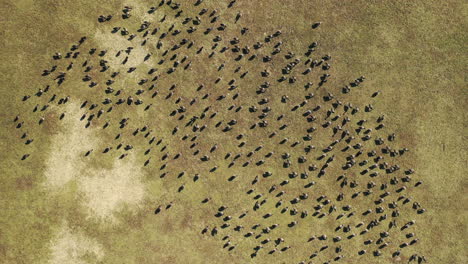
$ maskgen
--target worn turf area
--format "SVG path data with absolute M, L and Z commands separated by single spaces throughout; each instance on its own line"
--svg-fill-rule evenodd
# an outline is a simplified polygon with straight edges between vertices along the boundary
M 292 248 L 285 252 L 250 258 L 255 242 L 231 232 L 236 249 L 230 252 L 222 248 L 221 234 L 216 238 L 199 234 L 202 229 L 213 222 L 213 215 L 221 204 L 229 201 L 232 211 L 252 210 L 252 198 L 246 199 L 246 184 L 266 170 L 281 173 L 281 157 L 274 158 L 280 163 L 266 163 L 267 168 L 220 166 L 214 177 L 208 171 L 215 165 L 223 162 L 224 153 L 238 151 L 239 142 L 209 130 L 198 146 L 205 154 L 216 143 L 221 154 L 202 164 L 198 158 L 171 160 L 167 176 L 162 175 L 160 155 L 165 153 L 191 155 L 190 144 L 170 135 L 177 119 L 168 115 L 175 105 L 163 102 L 146 112 L 141 108 L 115 108 L 108 130 L 92 127 L 87 130 L 79 119 L 85 112 L 80 110 L 81 102 L 94 99 L 93 89 L 82 85 L 80 77 L 71 75 L 65 86 L 72 101 L 60 108 L 55 104 L 46 111 L 44 125 L 36 125 L 40 114 L 32 113 L 33 103 L 22 102 L 22 97 L 46 86 L 41 71 L 53 65 L 52 55 L 57 51 L 64 53 L 83 36 L 87 36 L 86 48 L 106 49 L 112 55 L 128 46 L 128 41 L 109 34 L 114 24 L 98 23 L 98 15 L 115 14 L 116 21 L 124 5 L 130 5 L 137 20 L 129 19 L 128 28 L 134 30 L 149 16 L 146 11 L 155 1 L 19 0 L 5 0 L 0 7 L 1 25 L 0 184 L 0 263 L 297 263 L 314 252 L 305 238 L 334 228 L 337 224 L 331 219 L 318 220 L 294 229 L 280 229 L 276 235 L 287 238 Z M 467 263 L 467 200 L 465 195 L 468 184 L 464 175 L 466 164 L 466 104 L 467 4 L 460 0 L 436 1 L 398 1 L 238 0 L 233 9 L 226 9 L 228 0 L 204 0 L 204 8 L 217 8 L 222 16 L 228 18 L 228 26 L 240 30 L 244 25 L 249 27 L 248 35 L 239 38 L 251 44 L 278 30 L 282 30 L 283 52 L 304 50 L 313 40 L 318 42 L 320 55 L 331 54 L 331 77 L 325 88 L 338 94 L 342 86 L 362 75 L 366 76 L 364 87 L 349 95 L 346 100 L 362 107 L 371 101 L 376 109 L 365 118 L 374 119 L 385 113 L 386 132 L 396 132 L 399 147 L 408 147 L 410 151 L 397 160 L 402 167 L 415 169 L 414 181 L 424 181 L 420 187 L 411 189 L 407 196 L 420 203 L 428 211 L 414 217 L 417 224 L 411 232 L 418 234 L 419 244 L 404 251 L 401 258 L 393 258 L 387 253 L 379 258 L 372 256 L 371 250 L 364 256 L 356 256 L 362 245 L 362 238 L 343 242 L 352 246 L 340 263 L 406 263 L 412 254 L 424 255 L 429 263 Z M 118 154 L 102 155 L 102 150 L 113 143 L 119 130 L 118 123 L 123 116 L 156 127 L 154 133 L 164 142 L 151 150 L 156 156 L 143 166 L 148 157 L 143 153 L 146 141 L 132 142 L 137 151 L 120 160 Z M 201 83 L 218 78 L 217 65 L 226 62 L 225 71 L 234 71 L 236 65 L 254 68 L 246 60 L 229 65 L 230 57 L 218 53 L 175 79 L 184 101 L 196 96 L 195 88 Z M 129 66 L 141 62 L 148 52 L 157 52 L 153 48 L 136 46 L 125 68 L 115 60 L 108 59 L 114 70 L 126 70 Z M 248 138 L 250 151 L 265 136 L 249 132 L 249 118 L 233 113 Z M 13 120 L 18 114 L 27 125 L 25 129 L 35 140 L 26 146 Z M 291 124 L 287 131 L 292 138 L 298 137 L 306 127 L 297 119 L 284 117 Z M 272 93 L 289 94 L 292 102 L 304 99 L 293 87 L 284 84 Z M 270 145 L 264 145 L 265 153 L 272 149 L 277 154 L 292 150 L 276 143 L 286 135 L 282 135 Z M 213 96 L 206 105 L 194 106 L 199 113 L 205 106 L 222 107 L 215 99 L 219 90 L 213 84 Z M 256 75 L 247 80 L 237 79 L 243 88 L 252 82 L 252 91 L 264 80 Z M 122 80 L 122 85 L 136 89 L 135 83 L 144 76 L 137 72 L 133 77 Z M 162 79 L 160 97 L 165 96 L 174 79 Z M 331 182 L 318 187 L 316 195 L 334 191 Z M 187 13 L 200 10 L 188 1 L 180 1 Z M 271 108 L 290 112 L 288 106 L 275 101 Z M 155 207 L 173 204 L 171 209 L 155 215 Z M 271 71 L 280 70 L 287 60 L 274 61 Z M 191 178 L 199 169 L 203 169 L 199 182 L 194 183 Z M 256 219 L 247 217 L 243 224 L 247 228 L 256 223 Z M 201 39 L 196 46 L 213 45 L 209 38 Z M 234 23 L 234 17 L 239 10 L 244 14 L 238 25 Z M 148 71 L 153 65 L 149 61 L 137 66 Z M 207 196 L 214 202 L 203 207 L 200 202 Z M 326 96 L 324 88 L 314 88 L 314 94 Z M 311 23 L 322 21 L 320 29 L 312 30 Z M 238 181 L 228 182 L 228 176 L 240 174 Z M 276 220 L 282 227 L 290 222 L 281 217 Z M 318 148 L 328 145 L 317 135 Z M 107 77 L 95 74 L 97 82 L 105 82 Z M 257 98 L 243 97 L 244 102 L 254 103 Z M 375 99 L 370 97 L 375 90 L 382 93 Z M 181 170 L 188 171 L 180 180 L 177 175 Z M 291 193 L 302 187 L 291 184 Z M 31 155 L 26 160 L 20 161 L 25 152 Z M 84 153 L 91 149 L 93 154 L 85 158 Z M 132 138 L 128 130 L 122 139 Z M 184 183 L 185 191 L 176 191 Z M 266 208 L 274 211 L 274 203 Z M 66 118 L 58 120 L 63 111 Z M 226 74 L 223 83 L 231 77 Z

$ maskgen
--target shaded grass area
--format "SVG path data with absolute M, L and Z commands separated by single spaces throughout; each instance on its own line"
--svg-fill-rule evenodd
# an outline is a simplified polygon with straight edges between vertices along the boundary
M 396 132 L 401 145 L 410 147 L 409 158 L 402 160 L 404 165 L 415 168 L 426 187 L 414 191 L 411 195 L 429 210 L 418 223 L 422 253 L 433 263 L 464 263 L 468 259 L 463 249 L 466 239 L 466 180 L 462 175 L 465 164 L 466 149 L 463 143 L 465 130 L 466 42 L 466 6 L 460 1 L 305 1 L 283 1 L 273 4 L 263 1 L 239 1 L 236 7 L 244 12 L 243 22 L 250 25 L 250 35 L 281 29 L 287 41 L 284 50 L 301 50 L 312 41 L 319 40 L 321 53 L 333 55 L 332 79 L 327 87 L 339 87 L 362 74 L 367 77 L 366 89 L 356 92 L 351 100 L 357 104 L 365 102 L 374 90 L 382 90 L 382 97 L 375 102 L 376 111 L 385 113 L 388 119 L 388 129 Z M 2 215 L 0 219 L 0 257 L 8 263 L 48 263 L 51 254 L 49 245 L 65 220 L 72 230 L 79 230 L 99 243 L 105 253 L 101 263 L 248 263 L 249 259 L 240 259 L 235 252 L 230 254 L 220 250 L 218 241 L 200 238 L 199 232 L 204 226 L 204 219 L 212 210 L 186 210 L 197 206 L 208 193 L 217 198 L 210 190 L 225 185 L 225 178 L 219 180 L 205 179 L 212 187 L 199 188 L 187 199 L 174 198 L 166 190 L 178 188 L 178 183 L 161 183 L 151 179 L 160 175 L 148 169 L 144 182 L 152 199 L 140 204 L 137 212 L 130 208 L 121 210 L 116 216 L 121 225 L 103 224 L 97 219 L 89 219 L 80 200 L 85 199 L 74 182 L 67 183 L 58 193 L 51 193 L 43 187 L 45 168 L 54 136 L 62 129 L 59 124 L 51 123 L 37 131 L 37 140 L 28 150 L 33 154 L 28 162 L 18 161 L 27 147 L 20 144 L 12 122 L 13 116 L 31 109 L 20 102 L 22 96 L 37 89 L 41 70 L 49 65 L 50 57 L 56 50 L 65 50 L 82 35 L 93 36 L 98 23 L 96 19 L 100 14 L 114 13 L 127 3 L 114 0 L 111 5 L 106 1 L 9 1 L 1 7 L 3 38 L 1 44 L 2 101 L 0 115 L 2 124 L 1 143 L 1 187 Z M 153 214 L 154 205 L 173 199 L 177 199 L 172 213 L 156 219 Z M 262 258 L 267 263 L 286 263 L 294 251 L 275 257 Z M 321 31 L 310 32 L 309 28 L 312 21 L 323 21 Z M 376 260 L 367 255 L 363 263 L 389 263 L 389 259 Z M 92 166 L 112 166 L 112 160 L 104 158 Z M 219 1 L 206 1 L 208 6 L 219 6 Z M 82 263 L 96 263 L 91 255 Z M 99 141 L 104 147 L 108 143 L 104 135 Z M 193 82 L 193 90 L 201 80 L 183 80 Z M 159 119 L 166 115 L 161 106 Z M 221 147 L 228 150 L 234 147 L 227 144 Z M 162 130 L 170 125 L 161 124 Z M 205 152 L 210 146 L 202 146 Z

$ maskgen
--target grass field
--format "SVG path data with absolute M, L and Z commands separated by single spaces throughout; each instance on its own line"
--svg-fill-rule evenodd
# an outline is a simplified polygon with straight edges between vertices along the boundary
M 344 241 L 342 263 L 406 263 L 412 254 L 424 255 L 429 263 L 467 263 L 467 207 L 466 191 L 468 183 L 464 175 L 466 164 L 466 103 L 467 5 L 461 1 L 339 1 L 317 0 L 257 1 L 238 0 L 234 7 L 227 8 L 229 1 L 206 0 L 198 7 L 193 6 L 194 1 L 180 1 L 184 16 L 195 16 L 201 8 L 216 9 L 229 30 L 204 36 L 199 28 L 188 60 L 194 60 L 191 69 L 158 80 L 156 89 L 161 93 L 148 112 L 142 106 L 118 107 L 85 130 L 81 116 L 93 112 L 79 107 L 85 100 L 99 104 L 106 95 L 82 83 L 82 75 L 74 73 L 83 61 L 75 63 L 63 86 L 52 85 L 51 90 L 59 97 L 70 96 L 70 102 L 63 105 L 51 104 L 46 111 L 31 112 L 35 105 L 45 105 L 49 97 L 37 99 L 33 94 L 54 81 L 50 76 L 41 76 L 43 70 L 64 62 L 51 60 L 55 52 L 66 53 L 83 35 L 88 38 L 81 48 L 83 56 L 92 47 L 109 52 L 107 59 L 113 71 L 125 71 L 131 66 L 138 67 L 134 73 L 122 76 L 113 89 L 133 92 L 141 88 L 137 84 L 153 66 L 163 71 L 156 63 L 162 55 L 153 45 L 141 46 L 132 41 L 134 48 L 125 67 L 113 55 L 131 45 L 123 36 L 109 33 L 113 27 L 123 25 L 130 31 L 135 33 L 143 20 L 152 20 L 161 27 L 159 34 L 173 23 L 180 23 L 168 7 L 152 16 L 145 11 L 158 4 L 147 0 L 135 2 L 74 0 L 53 1 L 5 0 L 0 8 L 2 29 L 0 167 L 0 263 L 297 263 L 316 251 L 306 239 L 333 230 L 338 224 L 334 217 L 305 222 L 293 229 L 283 228 L 292 220 L 277 212 L 267 220 L 262 220 L 262 215 L 275 209 L 273 196 L 260 212 L 251 211 L 255 200 L 245 194 L 255 176 L 270 170 L 280 180 L 286 179 L 281 153 L 290 152 L 296 160 L 304 151 L 288 146 L 303 136 L 308 125 L 288 110 L 303 100 L 304 88 L 300 85 L 274 84 L 265 95 L 278 98 L 270 104 L 274 115 L 285 112 L 285 119 L 277 122 L 271 119 L 268 130 L 248 129 L 258 119 L 246 109 L 263 97 L 250 96 L 264 80 L 258 73 L 265 67 L 261 61 L 234 61 L 231 54 L 218 52 L 212 59 L 208 58 L 214 36 L 220 35 L 225 42 L 237 36 L 243 45 L 251 45 L 278 30 L 282 31 L 283 46 L 280 55 L 267 65 L 274 76 L 281 76 L 280 69 L 289 62 L 283 57 L 289 50 L 301 56 L 312 41 L 318 41 L 317 56 L 331 55 L 330 78 L 325 86 L 311 89 L 318 99 L 330 92 L 339 96 L 341 87 L 362 75 L 367 79 L 361 86 L 343 99 L 363 108 L 371 102 L 376 109 L 369 113 L 362 112 L 356 117 L 374 120 L 384 113 L 386 127 L 381 136 L 394 132 L 397 136 L 396 148 L 407 147 L 410 151 L 394 160 L 404 169 L 414 168 L 413 181 L 424 181 L 419 188 L 408 188 L 407 196 L 420 203 L 428 211 L 417 216 L 410 207 L 399 210 L 406 221 L 415 219 L 417 223 L 412 229 L 419 239 L 418 244 L 402 250 L 401 258 L 390 257 L 403 238 L 397 236 L 382 257 L 373 257 L 370 248 L 365 256 L 356 255 L 365 240 L 361 237 Z M 273 236 L 284 237 L 292 249 L 270 255 L 264 252 L 254 259 L 249 256 L 259 241 L 241 236 L 254 224 L 260 221 L 281 226 Z M 183 125 L 192 115 L 201 113 L 207 105 L 218 111 L 218 117 L 204 121 L 208 127 L 197 144 L 202 154 L 193 157 L 192 142 L 179 140 L 184 134 L 193 135 L 190 128 Z M 239 233 L 221 229 L 216 237 L 199 234 L 205 226 L 222 225 L 222 220 L 213 216 L 221 205 L 228 205 L 227 213 L 237 216 L 240 212 L 250 211 L 245 220 L 233 219 L 230 226 L 244 225 L 246 229 Z M 168 114 L 179 106 L 165 99 L 172 84 L 177 84 L 172 100 L 179 96 L 184 103 L 210 92 L 208 100 L 198 99 L 183 122 Z M 309 195 L 314 198 L 324 194 L 334 199 L 339 191 L 331 177 L 321 181 Z M 149 126 L 161 145 L 153 145 L 150 156 L 143 154 L 149 146 L 141 131 L 132 137 L 134 129 Z M 227 118 L 220 129 L 231 119 L 237 119 L 236 132 L 223 133 L 213 129 L 219 116 Z M 302 185 L 292 179 L 283 200 L 288 201 L 302 192 Z M 122 132 L 122 144 L 135 147 L 126 158 L 118 159 L 125 151 L 116 149 L 115 136 Z M 313 134 L 317 150 L 329 146 L 330 134 Z M 271 126 L 278 127 L 284 123 L 290 125 L 272 141 L 267 141 Z M 101 86 L 109 77 L 109 72 L 99 74 L 97 66 L 90 74 Z M 224 157 L 227 152 L 244 154 L 232 168 Z M 261 179 L 255 190 L 267 196 L 271 182 Z M 224 250 L 222 237 L 229 233 L 236 250 Z M 119 15 L 126 4 L 133 7 L 131 19 L 122 20 Z M 270 150 L 276 154 L 260 167 L 253 164 Z M 373 205 L 362 199 L 351 203 L 358 211 Z M 239 90 L 227 91 L 227 81 L 236 78 Z M 13 120 L 18 114 L 25 123 L 24 128 L 16 130 Z M 264 148 L 251 159 L 244 156 L 261 144 Z M 115 15 L 110 22 L 98 23 L 98 15 Z M 26 146 L 20 136 L 25 132 L 35 141 Z M 322 263 L 337 255 L 328 252 L 314 263 Z M 154 209 L 171 203 L 172 207 L 155 216 Z M 197 60 L 191 54 L 200 46 L 206 47 Z M 118 122 L 130 117 L 127 130 L 120 129 Z M 227 109 L 232 105 L 245 107 L 239 114 Z M 290 95 L 290 103 L 282 104 L 278 100 L 284 94 Z M 342 171 L 332 167 L 327 175 L 339 176 Z M 246 36 L 239 36 L 242 26 L 250 28 Z M 172 45 L 185 36 L 176 36 L 167 41 Z M 318 21 L 323 22 L 318 29 L 311 29 L 311 24 Z M 223 92 L 229 94 L 224 101 L 215 99 Z M 250 71 L 245 80 L 238 76 L 246 69 Z M 107 155 L 100 152 L 108 146 L 114 147 Z M 157 23 L 165 13 L 169 14 L 165 23 Z M 211 159 L 205 163 L 199 160 L 206 153 Z M 234 19 L 239 10 L 243 15 L 237 24 Z M 290 138 L 288 144 L 277 144 L 284 137 Z M 241 141 L 234 138 L 240 132 L 246 136 Z M 239 177 L 233 182 L 226 181 L 232 174 Z M 201 174 L 198 182 L 191 180 L 196 173 Z M 147 53 L 153 54 L 150 60 L 142 62 Z M 110 128 L 101 129 L 106 120 L 110 122 Z M 215 143 L 219 148 L 211 155 L 210 150 Z M 25 152 L 31 155 L 25 161 L 20 161 Z M 179 130 L 174 137 L 171 132 L 177 124 Z M 294 164 L 293 168 L 300 172 L 303 165 Z M 230 99 L 239 91 L 241 100 Z M 28 101 L 22 102 L 23 95 L 32 95 Z M 227 64 L 222 71 L 216 70 L 221 63 Z M 195 90 L 203 82 L 206 86 L 199 92 Z M 45 117 L 44 124 L 38 126 L 39 117 Z M 200 202 L 207 197 L 212 198 L 206 205 Z M 237 66 L 243 66 L 239 73 L 232 73 Z M 167 162 L 161 157 L 167 153 L 171 160 Z M 220 84 L 214 82 L 219 76 L 224 76 Z M 88 158 L 84 154 L 90 149 L 94 150 Z M 308 104 L 317 105 L 319 101 L 309 100 Z M 377 91 L 382 93 L 375 98 L 370 96 Z M 248 166 L 241 165 L 248 160 L 253 162 Z M 215 166 L 219 167 L 214 173 L 208 172 Z M 370 221 L 371 217 L 361 217 L 362 221 Z M 246 147 L 238 147 L 245 139 Z M 182 158 L 172 159 L 179 152 Z M 64 111 L 65 119 L 58 118 Z

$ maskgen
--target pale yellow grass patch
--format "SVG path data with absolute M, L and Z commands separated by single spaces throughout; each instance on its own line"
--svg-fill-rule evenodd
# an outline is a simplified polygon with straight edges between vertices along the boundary
M 81 264 L 96 263 L 104 257 L 104 254 L 101 245 L 93 239 L 88 237 L 82 233 L 71 230 L 65 223 L 52 241 L 50 247 L 51 253 L 51 257 L 49 261 L 50 264 Z M 94 262 L 88 262 L 92 260 Z
M 93 146 L 92 133 L 89 129 L 84 129 L 84 124 L 79 119 L 82 113 L 81 112 L 78 103 L 69 103 L 66 108 L 66 116 L 61 122 L 61 132 L 53 137 L 51 149 L 50 153 L 46 162 L 45 179 L 46 177 L 45 184 L 48 189 L 59 189 L 72 180 L 78 178 L 80 170 L 83 165 L 81 161 L 81 156 Z
M 92 169 L 85 172 L 87 176 L 79 178 L 79 190 L 84 194 L 87 206 L 91 215 L 100 219 L 109 219 L 114 220 L 113 213 L 121 209 L 125 206 L 131 206 L 128 208 L 135 208 L 143 201 L 146 191 L 145 186 L 141 180 L 142 173 L 141 166 L 137 166 L 134 160 L 126 158 L 129 160 L 119 160 L 115 162 L 112 169 Z
M 105 49 L 111 55 L 107 58 L 109 63 L 109 64 L 114 70 L 118 70 L 127 69 L 131 67 L 138 67 L 138 65 L 143 64 L 145 56 L 149 53 L 148 49 L 144 46 L 139 45 L 135 45 L 126 39 L 130 36 L 121 36 L 120 31 L 114 34 L 110 34 L 107 29 L 103 30 L 98 28 L 95 33 L 95 38 L 97 43 L 99 43 L 101 49 Z M 130 46 L 134 48 L 131 52 L 130 56 L 124 52 Z M 128 57 L 128 61 L 125 65 L 121 63 L 127 55 Z M 122 51 L 120 57 L 115 57 L 118 51 Z M 137 42 L 141 42 L 141 38 L 133 41 Z
M 140 180 L 142 175 L 141 166 L 137 166 L 134 158 L 130 154 L 125 160 L 116 160 L 112 168 L 99 168 L 87 166 L 86 159 L 83 158 L 85 152 L 91 149 L 96 149 L 95 152 L 88 158 L 97 158 L 100 153 L 97 149 L 97 142 L 94 138 L 95 133 L 92 128 L 84 129 L 83 122 L 78 121 L 82 113 L 77 104 L 70 103 L 66 108 L 67 116 L 62 122 L 61 132 L 53 137 L 52 142 L 51 150 L 46 163 L 45 178 L 44 187 L 50 191 L 59 191 L 64 190 L 65 185 L 71 182 L 76 182 L 78 187 L 79 193 L 86 199 L 81 199 L 89 210 L 88 211 L 90 217 L 102 220 L 114 220 L 113 213 L 127 206 L 137 206 L 144 198 L 146 190 L 144 185 Z

